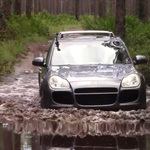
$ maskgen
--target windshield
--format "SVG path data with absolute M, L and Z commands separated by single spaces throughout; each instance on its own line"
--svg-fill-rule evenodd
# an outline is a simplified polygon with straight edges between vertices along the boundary
M 114 45 L 114 41 L 113 43 L 110 41 L 105 42 L 103 41 L 82 42 L 84 41 L 78 42 L 73 42 L 75 41 L 71 42 L 62 42 L 59 47 L 60 49 L 60 51 L 55 47 L 53 54 L 52 61 L 52 65 L 74 65 L 99 64 L 121 64 L 130 63 L 130 59 L 127 54 L 126 51 L 125 46 L 124 48 L 123 44 L 118 46 L 119 45 Z

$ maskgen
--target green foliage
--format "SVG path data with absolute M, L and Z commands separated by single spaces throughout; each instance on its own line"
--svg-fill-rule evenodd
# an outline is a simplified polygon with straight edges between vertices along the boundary
M 75 24 L 76 22 L 75 18 L 76 17 L 65 14 L 61 14 L 56 16 L 48 14 L 47 12 L 41 12 L 37 15 L 32 14 L 30 18 L 28 18 L 26 14 L 24 14 L 20 17 L 21 16 L 12 15 L 8 21 L 7 22 L 7 26 L 8 26 L 7 30 L 9 34 L 6 35 L 12 35 L 9 37 L 17 38 L 24 37 L 28 37 L 32 35 L 45 36 L 46 36 L 50 38 L 53 36 L 55 31 L 59 32 L 56 30 L 58 29 L 59 31 L 60 25 L 62 30 L 64 25 L 68 25 Z
M 144 75 L 148 84 L 150 85 L 150 80 L 149 76 L 150 72 L 150 62 L 149 64 L 150 58 L 150 19 L 147 23 L 143 23 L 135 16 L 131 16 L 127 15 L 126 18 L 126 38 L 125 42 L 127 46 L 132 57 L 133 57 L 136 55 L 141 54 L 146 56 L 148 60 L 148 64 L 146 65 L 141 65 L 137 67 Z M 113 17 L 100 18 L 98 17 L 96 18 L 92 16 L 86 15 L 84 15 L 80 17 L 81 26 L 85 29 L 94 30 L 108 30 L 114 32 L 115 26 L 115 18 Z
M 23 46 L 20 42 L 14 41 L 9 41 L 7 42 L 1 42 L 0 45 L 0 73 L 3 74 L 3 73 L 11 71 L 13 66 L 14 62 L 16 62 L 17 59 L 15 59 L 19 56 L 21 55 L 19 54 L 25 53 L 26 53 L 26 52 Z
M 96 17 L 88 15 L 84 15 L 80 17 L 80 21 L 83 28 L 83 29 L 88 30 L 86 29 L 90 30 L 94 30 L 92 29 L 97 30 L 109 30 L 114 32 L 115 26 L 115 20 L 114 22 L 115 18 L 112 16 L 110 16 L 106 18 L 98 18 L 100 17 L 94 18 Z
M 144 75 L 148 85 L 150 85 L 150 80 L 149 76 L 150 72 L 150 39 L 150 21 L 149 21 L 146 23 L 142 23 L 138 18 L 131 16 L 127 16 L 126 23 L 126 32 L 127 30 L 126 37 L 126 43 L 130 52 L 131 52 L 133 56 L 134 53 L 134 56 L 140 54 L 144 55 L 146 56 L 148 60 L 148 64 L 146 65 L 140 65 L 136 67 L 144 74 Z
M 0 42 L 0 74 L 3 74 L 12 70 L 14 63 L 18 60 L 15 58 L 19 58 L 20 54 L 27 53 L 27 48 L 26 48 L 29 43 L 38 41 L 42 41 L 46 39 L 50 39 L 53 38 L 55 32 L 59 32 L 61 30 L 65 30 L 67 27 L 76 25 L 77 26 L 78 26 L 78 22 L 76 21 L 75 17 L 70 15 L 64 14 L 56 15 L 58 16 L 51 15 L 45 11 L 36 15 L 34 14 L 33 13 L 29 19 L 25 13 L 20 16 L 12 14 L 7 21 L 7 27 L 5 31 L 1 32 L 0 33 L 0 37 L 4 40 Z

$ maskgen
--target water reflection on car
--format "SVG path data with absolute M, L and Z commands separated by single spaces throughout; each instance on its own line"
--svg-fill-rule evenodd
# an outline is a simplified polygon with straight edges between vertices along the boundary
M 110 135 L 94 136 L 88 135 L 84 137 L 76 136 L 71 136 L 69 137 L 65 135 L 64 136 L 60 135 L 54 135 L 56 136 L 50 135 L 41 135 L 37 133 L 32 134 L 30 133 L 25 133 L 17 134 L 12 131 L 9 131 L 5 129 L 1 128 L 0 129 L 0 150 L 148 150 L 150 149 L 149 145 L 149 141 L 150 137 L 149 135 L 129 135 L 125 137 L 126 136 L 114 135 Z

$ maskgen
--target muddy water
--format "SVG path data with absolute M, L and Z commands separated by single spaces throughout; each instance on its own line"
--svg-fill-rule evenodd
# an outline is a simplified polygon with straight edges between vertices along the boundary
M 20 101 L 24 100 L 33 101 L 34 98 L 38 96 L 38 89 L 37 91 L 38 86 L 37 77 L 37 73 L 35 73 L 29 74 L 28 72 L 24 72 L 19 75 L 15 76 L 7 77 L 7 81 L 5 78 L 5 81 L 1 83 L 0 84 L 0 99 L 9 100 L 20 100 Z
M 147 100 L 148 106 L 147 110 L 129 111 L 121 111 L 115 112 L 111 111 L 91 110 L 93 109 L 86 110 L 82 109 L 78 110 L 74 108 L 55 110 L 51 110 L 41 109 L 39 102 L 38 89 L 37 74 L 38 68 L 34 68 L 31 64 L 32 61 L 35 56 L 42 56 L 46 53 L 40 50 L 37 55 L 37 53 L 30 52 L 28 56 L 24 59 L 20 65 L 15 66 L 15 70 L 14 73 L 3 78 L 5 79 L 0 84 L 0 121 L 1 125 L 0 132 L 0 150 L 47 150 L 51 148 L 51 150 L 94 150 L 94 149 L 101 150 L 105 149 L 109 150 L 128 149 L 132 149 L 149 150 L 150 128 L 150 110 L 149 101 L 150 89 L 147 90 Z M 31 49 L 37 46 L 34 45 Z
M 101 136 L 95 135 L 96 136 L 91 135 L 87 135 L 83 137 L 78 136 L 74 136 L 62 135 L 64 136 L 59 135 L 43 134 L 37 134 L 25 133 L 17 134 L 11 131 L 4 128 L 0 127 L 0 149 L 3 150 L 150 150 L 150 135 L 146 134 L 147 135 L 137 135 L 135 134 L 126 136 L 107 134 L 109 135 L 99 135 Z
M 40 108 L 38 92 L 37 73 L 33 72 L 29 70 L 27 71 L 25 70 L 16 76 L 15 74 L 4 78 L 6 79 L 0 84 L 0 121 L 1 125 L 0 132 L 0 150 L 69 150 L 114 150 L 125 149 L 132 150 L 130 149 L 145 150 L 150 150 L 150 107 L 147 108 L 147 110 L 129 111 L 120 111 L 115 112 L 111 111 L 91 110 L 93 109 L 86 110 L 84 109 L 78 110 L 74 108 L 55 110 L 48 110 Z M 148 95 L 149 95 L 149 90 L 147 91 Z

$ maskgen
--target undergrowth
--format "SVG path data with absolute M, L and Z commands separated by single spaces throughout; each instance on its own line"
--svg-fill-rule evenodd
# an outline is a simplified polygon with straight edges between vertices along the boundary
M 56 16 L 50 14 L 46 12 L 41 12 L 36 15 L 32 14 L 30 18 L 27 17 L 26 14 L 22 14 L 21 16 L 13 15 L 10 16 L 9 20 L 7 20 L 7 26 L 6 30 L 2 33 L 0 33 L 0 37 L 3 37 L 0 41 L 0 74 L 4 74 L 8 72 L 12 71 L 14 64 L 22 54 L 27 54 L 27 45 L 32 42 L 40 41 L 44 41 L 52 39 L 55 33 L 70 27 L 80 27 L 80 25 L 83 29 L 94 30 L 104 30 L 115 31 L 115 17 L 112 16 L 104 18 L 95 17 L 90 15 L 84 15 L 80 17 L 80 21 L 78 23 L 74 16 L 69 15 L 65 14 L 61 14 Z M 126 38 L 125 42 L 132 57 L 136 55 L 141 54 L 146 56 L 148 60 L 148 65 L 140 65 L 138 68 L 144 75 L 148 84 L 150 84 L 150 80 L 149 76 L 150 72 L 150 62 L 149 64 L 150 56 L 150 19 L 147 23 L 142 23 L 137 17 L 133 16 L 128 16 L 127 14 L 126 19 Z
M 150 80 L 149 76 L 150 72 L 150 34 L 150 19 L 148 22 L 144 23 L 143 23 L 135 16 L 131 16 L 127 15 L 126 18 L 126 38 L 125 42 L 130 53 L 132 57 L 135 57 L 135 55 L 140 55 L 138 54 L 144 55 L 147 57 L 148 61 L 148 63 L 143 65 L 137 66 L 137 67 L 141 73 L 143 73 L 146 79 L 148 85 L 149 84 L 150 86 Z M 110 16 L 112 17 L 101 18 L 87 15 L 84 15 L 80 17 L 80 22 L 83 29 L 90 30 L 108 30 L 114 32 L 115 32 L 115 17 Z
M 69 15 L 65 14 L 61 14 L 56 16 L 50 15 L 49 13 L 45 12 L 41 12 L 36 15 L 32 14 L 30 18 L 28 18 L 26 14 L 22 14 L 21 16 L 14 15 L 12 14 L 7 22 L 7 26 L 6 30 L 2 33 L 0 33 L 0 38 L 1 36 L 0 43 L 0 75 L 7 73 L 12 71 L 14 63 L 19 60 L 17 58 L 23 54 L 27 54 L 27 45 L 32 42 L 51 40 L 57 31 L 58 33 L 60 30 L 64 30 L 69 27 L 79 26 L 79 24 L 76 20 L 74 16 Z

